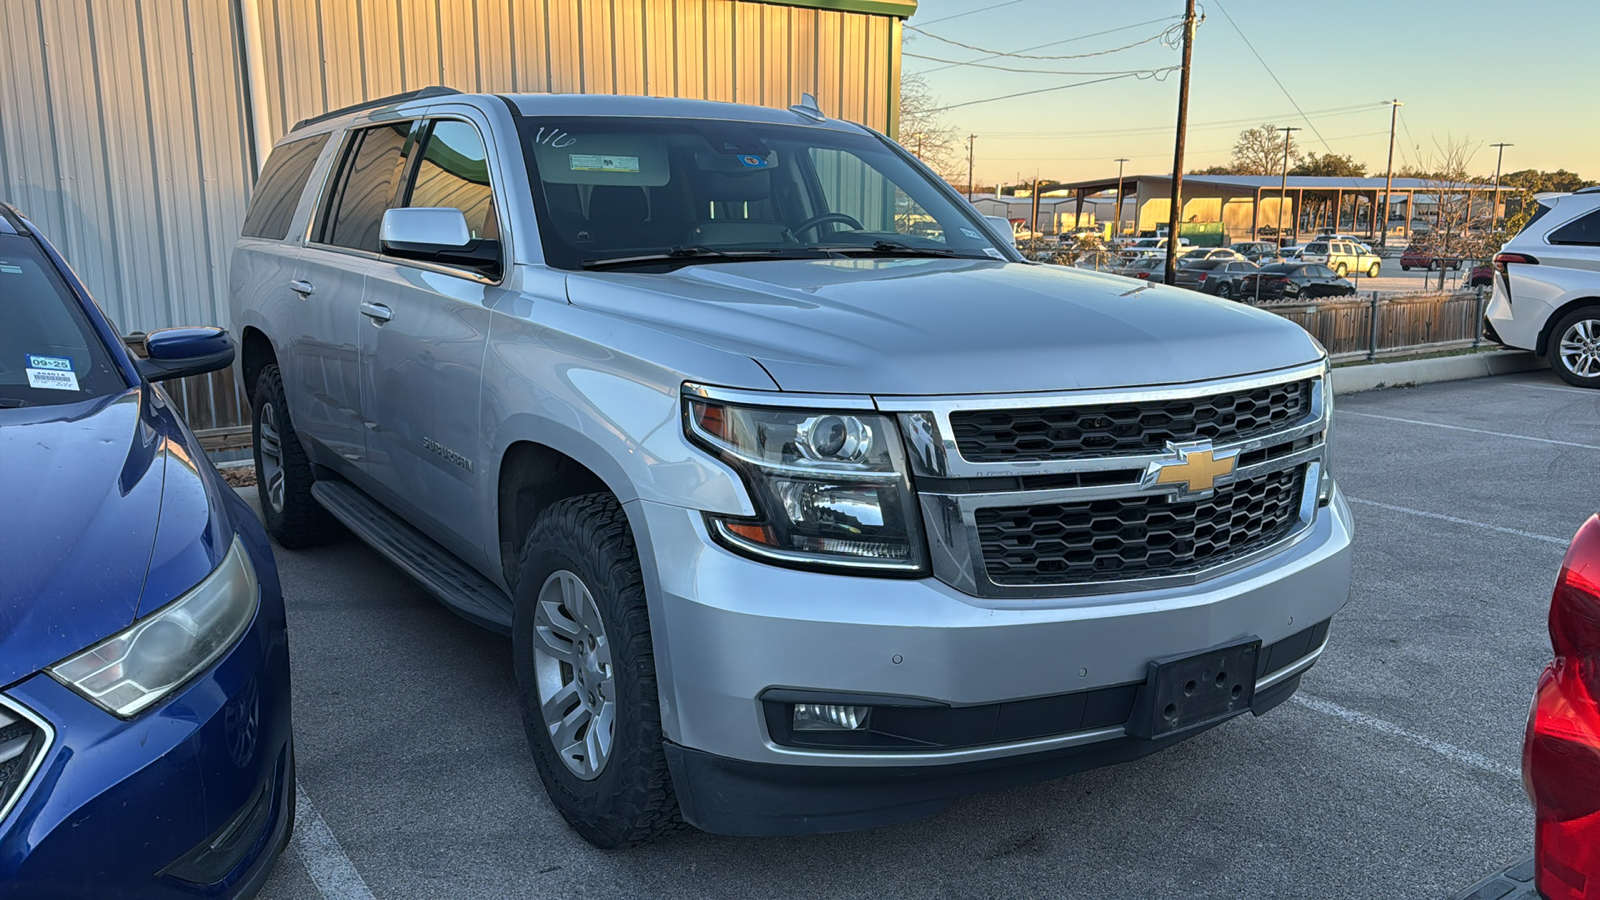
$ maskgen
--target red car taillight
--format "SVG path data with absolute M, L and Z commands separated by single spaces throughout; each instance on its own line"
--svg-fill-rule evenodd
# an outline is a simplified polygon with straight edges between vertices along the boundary
M 1530 264 L 1538 264 L 1538 260 L 1530 255 L 1513 252 L 1503 252 L 1497 254 L 1493 259 L 1493 267 L 1497 272 L 1505 273 L 1507 263 Z
M 1549 900 L 1580 900 L 1600 896 L 1600 515 L 1586 521 L 1567 552 L 1552 599 L 1548 625 L 1556 658 L 1540 678 L 1527 729 L 1523 754 L 1524 783 L 1536 812 L 1535 856 L 1537 889 Z
M 1208 278 L 1208 273 L 1203 272 L 1198 275 L 1198 282 L 1203 284 Z

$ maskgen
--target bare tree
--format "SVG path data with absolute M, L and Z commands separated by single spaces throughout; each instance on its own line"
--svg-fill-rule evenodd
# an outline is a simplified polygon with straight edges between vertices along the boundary
M 949 180 L 955 179 L 965 162 L 958 153 L 959 140 L 955 129 L 946 123 L 939 109 L 940 103 L 921 75 L 907 74 L 901 78 L 898 142 L 937 173 Z
M 1285 143 L 1287 139 L 1289 155 L 1288 163 L 1291 169 L 1300 164 L 1303 158 L 1290 134 L 1280 133 L 1275 125 L 1268 123 L 1256 128 L 1247 129 L 1241 132 L 1232 153 L 1234 175 L 1271 175 L 1281 173 L 1284 161 Z
M 1422 239 L 1423 246 L 1437 256 L 1453 259 L 1483 258 L 1488 255 L 1492 236 L 1489 232 L 1493 205 L 1492 198 L 1479 198 L 1474 203 L 1471 192 L 1482 186 L 1468 175 L 1468 167 L 1478 145 L 1447 137 L 1443 145 L 1435 141 L 1436 153 L 1428 162 L 1429 174 L 1424 177 L 1424 190 L 1435 201 L 1430 231 Z

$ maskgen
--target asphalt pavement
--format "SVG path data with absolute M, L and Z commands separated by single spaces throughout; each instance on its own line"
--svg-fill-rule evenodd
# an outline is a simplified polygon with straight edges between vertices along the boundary
M 1600 394 L 1568 388 L 1547 371 L 1340 397 L 1333 464 L 1358 522 L 1353 597 L 1334 622 L 1329 647 L 1293 701 L 1261 718 L 1242 717 L 1163 753 L 1127 765 L 958 801 L 930 819 L 860 833 L 770 840 L 734 839 L 690 832 L 627 851 L 595 851 L 567 829 L 545 796 L 530 760 L 515 703 L 509 642 L 455 617 L 355 538 L 312 551 L 277 551 L 289 610 L 301 806 L 297 833 L 262 898 L 778 897 L 1272 897 L 1422 898 L 1447 896 L 1531 852 L 1532 817 L 1518 775 L 1521 736 L 1533 684 L 1550 651 L 1544 629 L 1549 593 L 1567 540 L 1600 501 Z

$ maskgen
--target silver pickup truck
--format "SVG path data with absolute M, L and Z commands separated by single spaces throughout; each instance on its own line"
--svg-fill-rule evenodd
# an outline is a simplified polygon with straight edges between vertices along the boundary
M 465 618 L 510 636 L 531 754 L 555 807 L 596 846 L 635 844 L 688 823 L 719 834 L 770 835 L 854 829 L 926 815 L 955 795 L 1068 774 L 1147 755 L 1247 711 L 1258 715 L 1289 698 L 1325 646 L 1331 617 L 1347 600 L 1353 523 L 1328 469 L 1332 398 L 1326 354 L 1298 325 L 1248 307 L 1122 278 L 1028 263 L 957 193 L 882 134 L 823 116 L 811 100 L 785 110 L 694 101 L 602 96 L 468 96 L 437 87 L 300 122 L 276 147 L 259 182 L 231 263 L 232 321 L 251 398 L 260 491 L 269 532 L 291 549 L 353 531 Z

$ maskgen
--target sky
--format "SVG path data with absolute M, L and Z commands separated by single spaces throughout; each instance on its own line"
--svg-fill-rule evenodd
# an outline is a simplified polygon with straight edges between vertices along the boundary
M 1497 141 L 1515 144 L 1504 149 L 1504 171 L 1563 168 L 1600 180 L 1600 116 L 1596 110 L 1595 40 L 1600 33 L 1600 0 L 1528 0 L 1515 4 L 1482 0 L 1197 0 L 1203 17 L 1193 45 L 1185 171 L 1228 162 L 1239 130 L 1264 123 L 1303 127 L 1295 136 L 1303 150 L 1351 155 L 1381 176 L 1386 162 L 1390 121 L 1389 98 L 1402 100 L 1394 166 L 1428 162 L 1453 140 L 1473 148 L 1469 171 L 1493 178 Z M 924 74 L 949 126 L 974 139 L 975 181 L 1009 183 L 1038 176 L 1066 181 L 1116 176 L 1116 157 L 1128 157 L 1128 174 L 1171 171 L 1179 74 L 1124 78 L 989 102 L 971 101 L 1108 78 L 1110 73 L 1178 67 L 1183 0 L 923 0 L 905 28 L 903 72 Z M 1074 57 L 1070 59 L 986 58 L 982 50 Z M 974 62 L 1029 71 L 1008 72 L 949 62 Z

